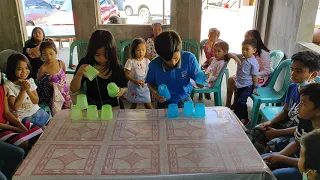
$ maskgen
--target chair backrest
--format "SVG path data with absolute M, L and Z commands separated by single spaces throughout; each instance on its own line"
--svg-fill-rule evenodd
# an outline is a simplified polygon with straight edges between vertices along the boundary
M 73 56 L 74 48 L 77 47 L 77 50 L 78 62 L 84 57 L 86 56 L 88 46 L 89 42 L 88 40 L 77 40 L 73 42 L 72 43 L 70 47 L 70 53 L 69 62 L 69 66 L 72 65 L 73 65 Z
M 2 72 L 6 72 L 6 68 L 8 57 L 13 54 L 20 53 L 14 50 L 8 49 L 5 50 L 1 51 L 0 54 L 0 68 Z
M 199 62 L 199 47 L 198 43 L 191 39 L 186 39 L 182 41 L 182 48 L 184 51 L 188 51 L 193 53 L 196 57 Z
M 200 51 L 201 54 L 203 50 L 203 45 L 205 44 L 208 39 L 203 39 L 200 43 L 200 49 L 201 53 Z
M 221 70 L 221 71 L 217 79 L 213 88 L 221 88 L 221 85 L 224 73 L 227 67 L 230 60 L 227 60 L 225 64 Z
M 278 50 L 274 50 L 270 52 L 270 57 L 272 62 L 272 66 L 273 70 L 275 70 L 281 61 L 284 60 L 285 55 L 282 51 Z
M 288 59 L 281 62 L 280 63 L 273 73 L 270 81 L 268 85 L 266 86 L 269 88 L 274 88 L 275 84 L 277 81 L 279 74 L 284 70 L 285 70 L 283 79 L 284 78 L 283 82 L 282 87 L 279 92 L 281 93 L 285 93 L 286 92 L 288 88 L 291 83 L 290 76 L 290 68 L 292 63 L 291 59 Z
M 120 62 L 124 67 L 125 63 L 125 50 L 127 47 L 130 53 L 130 46 L 133 40 L 126 40 L 121 43 L 120 54 Z

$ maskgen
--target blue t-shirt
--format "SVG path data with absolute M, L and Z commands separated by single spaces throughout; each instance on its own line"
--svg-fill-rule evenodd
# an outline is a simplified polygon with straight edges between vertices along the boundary
M 151 61 L 149 65 L 149 68 L 145 82 L 157 86 L 164 84 L 168 87 L 169 92 L 170 90 L 171 98 L 167 101 L 170 103 L 178 103 L 182 100 L 189 97 L 193 87 L 190 82 L 190 78 L 196 81 L 196 75 L 200 70 L 199 65 L 195 57 L 191 52 L 181 51 L 181 56 L 180 60 L 177 65 L 176 68 L 172 69 L 167 68 L 160 57 L 158 57 Z
M 259 70 L 259 65 L 255 57 L 253 56 L 251 57 L 246 59 L 241 62 L 242 63 L 237 65 L 236 80 L 236 86 L 237 88 L 241 88 L 245 87 L 250 86 L 253 84 L 253 80 L 252 76 L 256 76 L 258 74 Z
M 298 116 L 297 118 L 298 113 L 297 109 L 298 105 L 300 102 L 300 96 L 298 91 L 298 87 L 300 87 L 296 84 L 291 84 L 288 89 L 287 92 L 285 102 L 287 104 L 288 108 L 288 115 L 289 119 L 288 123 L 289 123 L 288 125 L 292 127 L 298 125 L 299 121 Z

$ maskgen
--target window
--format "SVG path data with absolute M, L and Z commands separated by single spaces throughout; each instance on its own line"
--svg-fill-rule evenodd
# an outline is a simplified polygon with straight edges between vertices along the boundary
M 120 22 L 120 24 L 151 24 L 157 22 L 164 24 L 170 24 L 170 12 L 171 0 L 100 0 L 100 6 L 101 24 L 111 24 L 109 18 L 115 15 Z

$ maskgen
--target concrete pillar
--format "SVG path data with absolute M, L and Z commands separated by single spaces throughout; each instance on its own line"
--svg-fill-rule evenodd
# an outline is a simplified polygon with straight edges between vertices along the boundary
M 27 36 L 26 37 L 25 30 L 24 21 L 24 17 L 21 6 L 21 0 L 0 0 L 0 25 L 1 23 L 0 32 L 0 51 L 4 50 L 5 49 L 12 49 L 17 51 L 22 52 L 23 47 Z

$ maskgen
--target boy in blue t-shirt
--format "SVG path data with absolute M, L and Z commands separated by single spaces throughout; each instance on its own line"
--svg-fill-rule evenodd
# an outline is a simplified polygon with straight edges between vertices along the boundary
M 297 117 L 298 113 L 297 108 L 300 101 L 299 90 L 299 86 L 304 85 L 309 82 L 313 82 L 317 76 L 320 69 L 320 55 L 317 54 L 310 51 L 304 51 L 296 53 L 292 56 L 291 75 L 291 80 L 293 84 L 290 85 L 287 91 L 285 102 L 284 106 L 282 111 L 275 116 L 271 121 L 265 122 L 261 124 L 256 126 L 251 132 L 253 139 L 262 145 L 268 145 L 266 151 L 279 152 L 290 143 L 290 139 L 293 139 L 294 133 L 299 122 L 299 120 Z M 269 142 L 265 144 L 268 140 Z
M 191 52 L 181 51 L 182 47 L 182 42 L 179 35 L 174 31 L 165 31 L 156 37 L 155 44 L 155 48 L 159 56 L 151 61 L 149 65 L 149 69 L 147 74 L 146 81 L 151 92 L 158 101 L 158 108 L 167 108 L 169 104 L 173 103 L 178 104 L 179 108 L 182 108 L 185 101 L 191 100 L 190 95 L 191 91 L 193 87 L 190 82 L 190 78 L 196 81 L 196 76 L 200 71 L 198 63 L 195 56 Z M 172 97 L 168 100 L 163 97 L 159 95 L 156 87 L 164 83 L 168 88 L 168 89 Z

